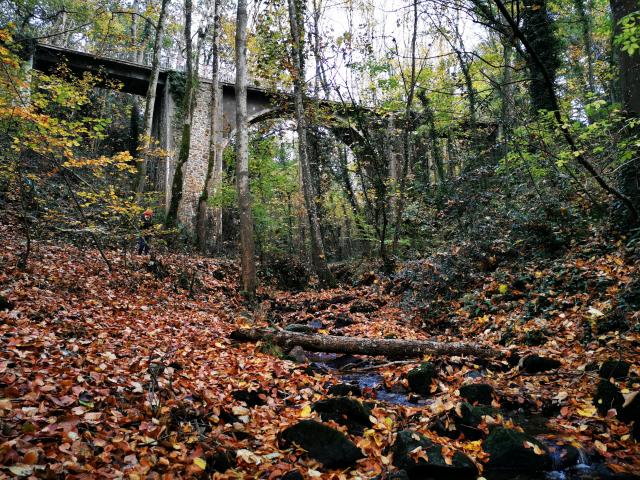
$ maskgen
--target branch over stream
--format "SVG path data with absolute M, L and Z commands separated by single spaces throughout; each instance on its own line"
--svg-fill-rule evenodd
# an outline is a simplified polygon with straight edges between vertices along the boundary
M 358 354 L 374 356 L 388 356 L 419 357 L 425 354 L 460 356 L 465 355 L 483 358 L 493 358 L 501 356 L 501 352 L 494 349 L 462 342 L 445 342 L 393 339 L 383 339 L 298 333 L 278 330 L 253 328 L 235 330 L 229 337 L 234 340 L 251 342 L 262 340 L 271 342 L 283 348 L 288 349 L 299 346 L 308 351 L 350 354 Z

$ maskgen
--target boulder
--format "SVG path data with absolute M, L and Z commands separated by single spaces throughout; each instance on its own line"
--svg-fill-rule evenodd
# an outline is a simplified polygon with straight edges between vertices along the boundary
M 327 468 L 347 468 L 353 466 L 358 459 L 365 458 L 360 449 L 342 433 L 323 424 L 312 420 L 304 420 L 280 432 L 279 438 L 283 447 L 288 448 L 295 444 L 307 451 L 309 456 L 320 462 Z
M 329 386 L 327 392 L 329 395 L 340 396 L 348 396 L 350 395 L 358 397 L 362 395 L 362 391 L 359 385 L 355 384 L 343 383 L 340 383 Z
M 600 378 L 608 380 L 611 378 L 620 379 L 626 378 L 628 376 L 630 368 L 630 364 L 627 362 L 619 360 L 608 360 L 603 362 L 600 368 L 599 372 Z
M 459 390 L 460 396 L 472 404 L 491 405 L 493 398 L 494 388 L 490 385 L 481 383 L 465 384 Z
M 478 473 L 476 466 L 467 456 L 456 450 L 451 459 L 451 464 L 447 463 L 442 454 L 442 446 L 433 442 L 426 437 L 416 432 L 409 430 L 399 432 L 392 448 L 393 452 L 393 464 L 400 469 L 405 470 L 410 480 L 421 480 L 427 478 L 442 478 L 463 480 L 468 479 L 475 479 Z M 427 457 L 417 457 L 411 453 L 420 447 Z
M 533 354 L 528 356 L 524 358 L 520 361 L 520 368 L 523 372 L 530 373 L 540 373 L 559 368 L 561 366 L 561 362 L 557 360 L 541 357 L 537 355 Z
M 600 415 L 605 416 L 610 409 L 616 409 L 617 413 L 621 413 L 624 402 L 624 398 L 618 387 L 607 380 L 601 380 L 598 385 L 596 392 L 593 398 L 593 403 Z
M 260 390 L 252 391 L 244 389 L 246 390 L 237 390 L 232 393 L 233 398 L 239 401 L 244 402 L 247 406 L 251 408 L 257 406 L 261 406 L 266 404 L 265 398 L 270 396 L 268 391 Z
M 341 397 L 335 397 L 319 401 L 313 404 L 312 409 L 320 414 L 321 418 L 325 421 L 332 420 L 339 424 L 347 426 L 349 430 L 362 433 L 363 427 L 370 427 L 372 424 L 369 418 L 371 414 L 371 410 L 359 401 L 350 397 L 343 396 Z
M 425 395 L 431 395 L 431 386 L 433 379 L 437 377 L 437 372 L 434 366 L 430 362 L 425 362 L 418 367 L 413 369 L 407 373 L 407 378 L 409 385 L 409 389 L 413 392 Z
M 626 422 L 636 422 L 633 424 L 637 427 L 640 422 L 640 392 L 634 392 L 627 396 L 626 400 L 622 408 L 622 411 L 617 414 L 619 418 Z
M 490 455 L 489 462 L 485 465 L 488 471 L 537 472 L 551 469 L 552 461 L 547 448 L 535 438 L 515 430 L 502 427 L 495 427 L 483 443 L 483 449 Z

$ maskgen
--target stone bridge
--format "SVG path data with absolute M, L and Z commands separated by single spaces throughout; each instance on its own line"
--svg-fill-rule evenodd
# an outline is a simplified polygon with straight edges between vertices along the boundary
M 32 62 L 34 68 L 41 71 L 50 72 L 63 62 L 74 73 L 80 75 L 86 72 L 98 74 L 107 79 L 118 81 L 122 86 L 120 91 L 141 96 L 146 95 L 151 70 L 149 66 L 120 59 L 107 58 L 88 53 L 42 44 L 38 44 L 35 49 Z M 185 165 L 182 201 L 179 208 L 179 221 L 189 230 L 193 230 L 198 198 L 202 190 L 206 175 L 210 142 L 211 106 L 211 80 L 200 77 L 196 94 L 196 105 L 193 116 L 189 161 Z M 181 133 L 181 121 L 178 107 L 171 93 L 171 76 L 169 70 L 162 69 L 159 76 L 153 122 L 153 135 L 158 141 L 160 147 L 168 152 L 167 160 L 159 163 L 155 178 L 155 187 L 165 195 L 165 205 L 169 205 L 172 178 L 174 173 Z M 248 86 L 247 105 L 250 125 L 265 119 L 292 115 L 290 94 L 273 92 L 254 86 Z M 363 137 L 349 118 L 353 108 L 336 102 L 323 102 L 324 110 L 330 112 L 328 126 L 340 140 L 351 146 L 363 141 Z M 220 131 L 215 132 L 220 154 L 234 133 L 235 119 L 235 87 L 233 83 L 219 81 L 219 88 L 222 92 L 222 100 L 218 113 Z

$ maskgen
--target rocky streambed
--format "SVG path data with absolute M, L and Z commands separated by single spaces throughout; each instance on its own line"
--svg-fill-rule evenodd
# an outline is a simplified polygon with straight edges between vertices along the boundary
M 484 377 L 484 370 L 469 375 L 468 382 L 459 389 L 460 402 L 436 415 L 430 407 L 436 402 L 430 392 L 439 373 L 432 363 L 425 362 L 407 372 L 404 385 L 389 385 L 371 364 L 356 357 L 327 354 L 309 354 L 307 371 L 333 375 L 334 381 L 327 386 L 326 398 L 314 403 L 312 408 L 323 422 L 332 421 L 345 426 L 349 433 L 361 436 L 373 427 L 372 409 L 378 406 L 403 406 L 413 413 L 398 426 L 393 444 L 389 447 L 395 471 L 385 478 L 418 480 L 431 478 L 474 479 L 481 476 L 489 480 L 524 479 L 574 480 L 639 478 L 632 475 L 611 471 L 597 451 L 584 448 L 571 437 L 554 430 L 549 421 L 554 411 L 538 411 L 528 405 L 519 406 L 504 399 Z M 283 445 L 299 445 L 327 468 L 347 468 L 363 457 L 363 453 L 346 435 L 318 421 L 304 420 L 281 433 Z M 429 432 L 453 440 L 462 438 L 476 443 L 486 461 L 480 473 L 477 464 L 465 453 L 427 436 Z M 519 362 L 535 372 L 557 368 L 556 361 L 538 357 Z M 426 417 L 428 431 L 424 430 Z M 607 397 L 604 402 L 613 401 Z

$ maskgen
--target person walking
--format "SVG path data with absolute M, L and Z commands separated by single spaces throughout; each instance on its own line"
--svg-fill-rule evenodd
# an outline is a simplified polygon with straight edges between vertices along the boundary
M 151 209 L 148 209 L 143 212 L 141 220 L 141 234 L 138 240 L 138 255 L 145 255 L 149 254 L 150 248 L 149 241 L 150 243 L 150 231 L 153 226 L 153 220 L 152 222 L 153 212 Z

